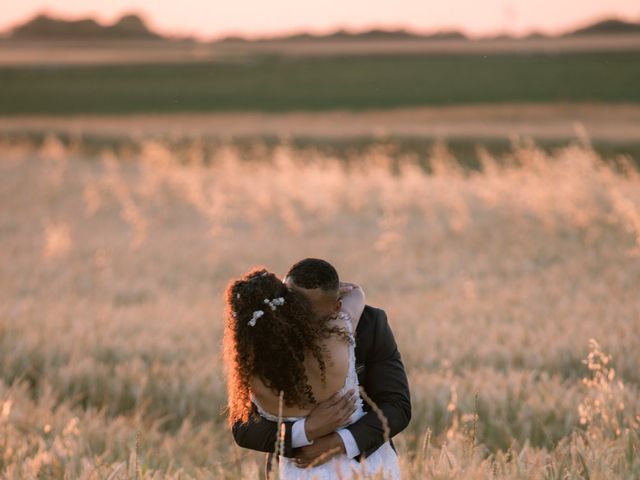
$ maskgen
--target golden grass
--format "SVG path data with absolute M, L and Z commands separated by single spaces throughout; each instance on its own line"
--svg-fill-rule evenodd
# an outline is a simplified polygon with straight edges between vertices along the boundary
M 428 175 L 409 158 L 395 166 L 381 149 L 345 161 L 316 154 L 298 160 L 287 147 L 279 147 L 274 160 L 243 160 L 233 146 L 222 147 L 208 160 L 201 140 L 176 154 L 159 141 L 143 141 L 140 155 L 117 148 L 89 158 L 51 138 L 41 148 L 15 142 L 0 149 L 0 475 L 4 478 L 257 478 L 264 457 L 235 447 L 223 418 L 225 396 L 220 357 L 222 292 L 229 279 L 260 263 L 282 274 L 293 261 L 311 255 L 330 259 L 346 279 L 361 282 L 371 304 L 386 308 L 406 365 L 412 389 L 413 418 L 409 428 L 396 439 L 405 478 L 489 479 L 536 478 L 636 478 L 640 473 L 638 418 L 640 411 L 640 294 L 640 174 L 624 159 L 606 164 L 584 143 L 548 155 L 529 144 L 516 145 L 509 159 L 495 159 L 483 153 L 481 173 L 462 170 L 442 145 L 430 153 L 434 174 Z

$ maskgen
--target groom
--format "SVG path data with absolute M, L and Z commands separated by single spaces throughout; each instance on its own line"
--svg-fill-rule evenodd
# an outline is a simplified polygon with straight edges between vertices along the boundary
M 384 429 L 381 421 L 369 405 L 365 404 L 366 414 L 353 424 L 340 428 L 350 416 L 355 407 L 355 397 L 348 393 L 342 398 L 333 397 L 317 405 L 305 419 L 294 422 L 285 422 L 285 446 L 283 456 L 294 457 L 298 466 L 323 463 L 331 458 L 328 452 L 342 453 L 359 461 L 377 450 L 384 442 Z M 359 384 L 387 418 L 391 438 L 408 426 L 411 415 L 410 397 L 407 378 L 402 361 L 384 311 L 380 309 L 366 305 L 358 323 L 355 335 L 356 368 Z M 289 288 L 298 290 L 307 296 L 318 316 L 323 316 L 339 310 L 340 306 L 338 274 L 333 266 L 324 260 L 308 258 L 293 265 L 284 279 Z M 237 422 L 232 429 L 235 441 L 241 447 L 273 454 L 277 435 L 277 424 L 255 415 L 251 417 L 247 423 Z

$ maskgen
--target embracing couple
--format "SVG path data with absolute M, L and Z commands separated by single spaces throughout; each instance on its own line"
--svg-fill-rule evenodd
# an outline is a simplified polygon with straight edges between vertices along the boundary
M 358 475 L 380 475 L 386 479 L 400 479 L 398 458 L 390 438 L 404 429 L 410 420 L 411 410 L 408 382 L 402 361 L 384 311 L 365 304 L 364 291 L 357 284 L 341 282 L 335 268 L 323 259 L 305 259 L 295 264 L 283 279 L 264 269 L 253 270 L 231 283 L 226 292 L 226 323 L 224 337 L 224 357 L 227 369 L 228 413 L 235 441 L 241 447 L 269 453 L 268 466 L 277 463 L 281 479 L 348 479 Z M 271 459 L 278 443 L 278 457 Z M 281 420 L 281 434 L 277 429 Z

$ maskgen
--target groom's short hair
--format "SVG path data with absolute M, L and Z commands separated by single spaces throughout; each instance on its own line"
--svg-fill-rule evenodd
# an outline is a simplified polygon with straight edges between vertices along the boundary
M 291 267 L 287 275 L 296 286 L 307 289 L 312 289 L 319 288 L 325 291 L 337 291 L 339 287 L 339 277 L 335 268 L 328 262 L 321 259 L 311 258 L 307 258 L 298 262 Z

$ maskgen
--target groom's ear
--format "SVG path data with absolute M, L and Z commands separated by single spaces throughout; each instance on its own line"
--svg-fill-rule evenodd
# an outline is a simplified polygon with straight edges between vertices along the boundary
M 336 302 L 335 307 L 335 311 L 338 312 L 342 307 L 342 300 L 340 297 Z

